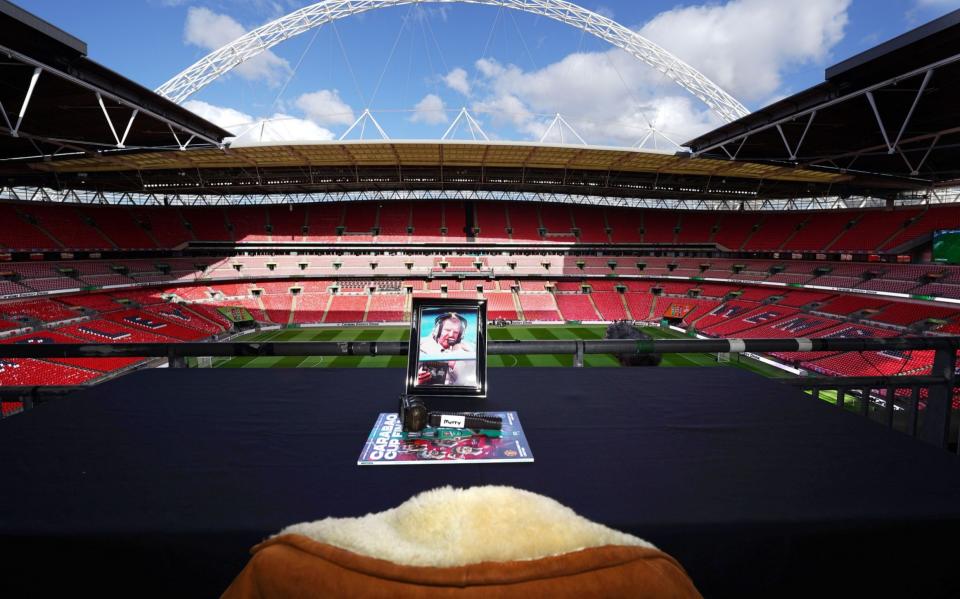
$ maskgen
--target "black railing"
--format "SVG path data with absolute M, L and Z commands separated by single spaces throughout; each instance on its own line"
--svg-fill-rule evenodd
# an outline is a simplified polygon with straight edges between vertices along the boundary
M 785 383 L 803 389 L 817 399 L 832 389 L 839 409 L 847 409 L 848 398 L 860 413 L 941 447 L 951 446 L 951 407 L 956 385 L 956 360 L 960 337 L 896 337 L 888 338 L 753 339 L 572 340 L 490 341 L 487 348 L 489 355 L 573 354 L 575 366 L 582 366 L 585 354 L 613 354 L 620 355 L 686 353 L 731 353 L 889 351 L 931 350 L 936 353 L 930 374 L 917 376 L 837 377 L 806 376 L 781 379 Z M 143 357 L 166 358 L 171 368 L 187 368 L 187 357 L 350 356 L 407 355 L 409 345 L 406 341 L 371 342 L 350 341 L 346 342 L 239 342 L 112 344 L 0 344 L 0 358 Z M 63 395 L 84 387 L 0 386 L 0 401 L 23 401 L 26 408 L 51 396 Z

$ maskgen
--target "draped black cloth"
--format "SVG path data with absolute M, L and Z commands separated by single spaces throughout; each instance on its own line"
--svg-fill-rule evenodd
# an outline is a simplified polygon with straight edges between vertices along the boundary
M 250 546 L 289 524 L 331 516 L 357 516 L 394 507 L 418 492 L 439 486 L 509 485 L 550 496 L 590 519 L 649 540 L 681 561 L 706 597 L 791 596 L 960 596 L 960 572 L 949 548 L 960 530 L 960 465 L 956 456 L 809 398 L 780 383 L 734 368 L 491 369 L 489 400 L 446 400 L 449 408 L 518 411 L 536 461 L 529 464 L 358 467 L 355 463 L 378 412 L 395 410 L 405 375 L 398 369 L 143 370 L 0 422 L 0 592 L 5 596 L 46 595 L 85 587 L 104 594 L 216 597 L 245 564 Z

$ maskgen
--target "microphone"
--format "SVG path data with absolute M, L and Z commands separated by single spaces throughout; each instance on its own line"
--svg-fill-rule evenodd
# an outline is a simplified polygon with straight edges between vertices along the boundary
M 449 413 L 428 411 L 424 402 L 421 398 L 405 395 L 400 395 L 400 405 L 399 414 L 402 425 L 402 430 L 406 432 L 419 432 L 427 427 L 442 428 L 473 429 L 502 430 L 502 418 L 480 414 L 455 412 Z

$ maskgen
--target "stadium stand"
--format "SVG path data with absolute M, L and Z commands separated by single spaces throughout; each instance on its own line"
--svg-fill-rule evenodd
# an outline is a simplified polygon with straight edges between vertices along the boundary
M 366 295 L 333 295 L 331 301 L 327 310 L 324 322 L 363 322 L 365 313 L 370 296 Z
M 134 219 L 142 223 L 149 234 L 161 248 L 175 248 L 194 239 L 191 230 L 185 227 L 183 218 L 179 210 L 175 207 L 161 208 L 152 208 L 137 207 L 132 210 Z
M 342 241 L 351 243 L 360 242 L 369 242 L 373 240 L 372 232 L 376 226 L 378 205 L 372 202 L 359 202 L 345 206 Z
M 232 236 L 237 242 L 246 243 L 268 241 L 272 238 L 267 233 L 267 214 L 264 206 L 235 206 L 227 209 L 226 213 L 229 226 L 232 230 Z
M 66 249 L 113 249 L 114 245 L 105 237 L 88 221 L 88 217 L 84 216 L 73 206 L 57 206 L 38 204 L 20 206 L 21 212 L 29 217 L 50 236 L 56 239 Z
M 859 213 L 853 213 L 845 211 L 829 212 L 820 212 L 809 215 L 802 227 L 782 244 L 781 249 L 789 251 L 822 251 L 830 248 L 835 240 L 846 231 L 846 227 L 854 220 L 859 217 Z
M 57 363 L 31 359 L 0 359 L 0 385 L 77 385 L 85 383 L 102 375 L 99 371 L 84 369 Z
M 591 295 L 581 294 L 556 294 L 555 298 L 558 310 L 564 320 L 587 321 L 592 321 L 601 320 L 591 299 Z
M 34 300 L 12 302 L 0 304 L 0 313 L 10 320 L 14 320 L 24 318 L 45 323 L 53 323 L 77 318 L 78 313 L 55 301 L 48 299 L 36 299 Z
M 95 223 L 101 234 L 105 236 L 120 249 L 152 249 L 157 248 L 157 244 L 146 232 L 140 223 L 135 218 L 135 214 L 128 209 L 116 207 L 100 207 L 95 212 L 87 210 L 81 210 L 81 218 L 90 223 Z
M 308 232 L 303 238 L 304 242 L 328 243 L 337 241 L 339 237 L 337 231 L 342 222 L 344 209 L 342 205 L 314 204 L 307 207 L 306 225 Z
M 889 304 L 889 301 L 877 299 L 854 296 L 842 296 L 834 299 L 817 308 L 818 311 L 842 316 L 846 316 L 866 310 L 877 310 Z
M 267 217 L 271 230 L 270 236 L 273 241 L 284 242 L 298 242 L 303 240 L 303 230 L 306 225 L 306 209 L 301 205 L 287 204 L 289 205 L 273 205 L 267 207 Z
M 609 243 L 609 237 L 607 233 L 607 227 L 604 212 L 593 208 L 582 206 L 571 206 L 571 213 L 575 226 L 579 231 L 579 242 L 588 244 L 599 243 L 604 244 Z
M 390 202 L 379 205 L 379 223 L 377 241 L 383 243 L 408 243 L 410 236 L 408 229 L 411 225 L 411 207 L 409 202 Z
M 643 222 L 643 234 L 642 238 L 644 243 L 667 244 L 673 244 L 675 239 L 675 231 L 678 225 L 679 219 L 679 215 L 677 211 L 662 211 L 657 210 L 645 212 Z
M 371 295 L 369 308 L 366 313 L 366 321 L 371 322 L 398 322 L 404 320 L 404 307 L 405 297 L 399 293 L 387 294 L 378 294 Z
M 955 229 L 960 223 L 960 210 L 956 207 L 937 207 L 929 207 L 929 208 L 917 215 L 915 219 L 901 231 L 883 244 L 880 249 L 895 251 L 899 247 L 907 244 L 921 237 L 928 236 L 938 229 Z
M 24 250 L 29 251 L 39 249 L 53 249 L 62 247 L 38 227 L 31 224 L 29 220 L 19 212 L 14 204 L 0 204 L 0 245 L 11 250 Z
M 797 230 L 809 217 L 804 213 L 780 214 L 766 213 L 760 222 L 759 227 L 746 244 L 744 248 L 752 250 L 776 250 L 786 243 L 793 237 Z
M 681 244 L 692 243 L 708 243 L 712 240 L 718 220 L 718 215 L 714 214 L 705 214 L 694 211 L 680 211 L 679 216 L 679 231 L 676 238 L 676 242 Z
M 534 204 L 512 204 L 506 207 L 508 215 L 511 230 L 512 230 L 511 236 L 514 241 L 537 241 L 541 240 L 540 232 L 541 226 L 538 211 L 538 207 Z
M 548 293 L 519 293 L 518 297 L 524 320 L 531 321 L 562 321 L 563 319 L 557 310 L 557 306 L 553 295 Z
M 189 228 L 197 240 L 208 241 L 231 241 L 232 239 L 227 228 L 227 222 L 224 210 L 218 207 L 211 208 L 181 208 L 180 213 L 185 223 L 189 224 Z
M 640 231 L 643 226 L 643 212 L 619 208 L 610 208 L 606 210 L 607 221 L 611 229 L 610 238 L 612 243 L 638 243 L 642 241 Z
M 264 308 L 266 315 L 270 322 L 284 326 L 288 324 L 291 320 L 291 312 L 293 308 L 294 297 L 288 293 L 286 294 L 266 294 L 261 296 L 260 300 Z

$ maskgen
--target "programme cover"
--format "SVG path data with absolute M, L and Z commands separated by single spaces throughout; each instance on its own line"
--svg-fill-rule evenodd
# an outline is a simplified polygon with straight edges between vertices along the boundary
M 380 413 L 358 460 L 358 465 L 397 465 L 530 462 L 534 459 L 516 412 L 478 412 L 482 415 L 502 417 L 503 422 L 502 435 L 498 438 L 476 435 L 468 437 L 441 439 L 403 439 L 401 422 L 397 413 Z

